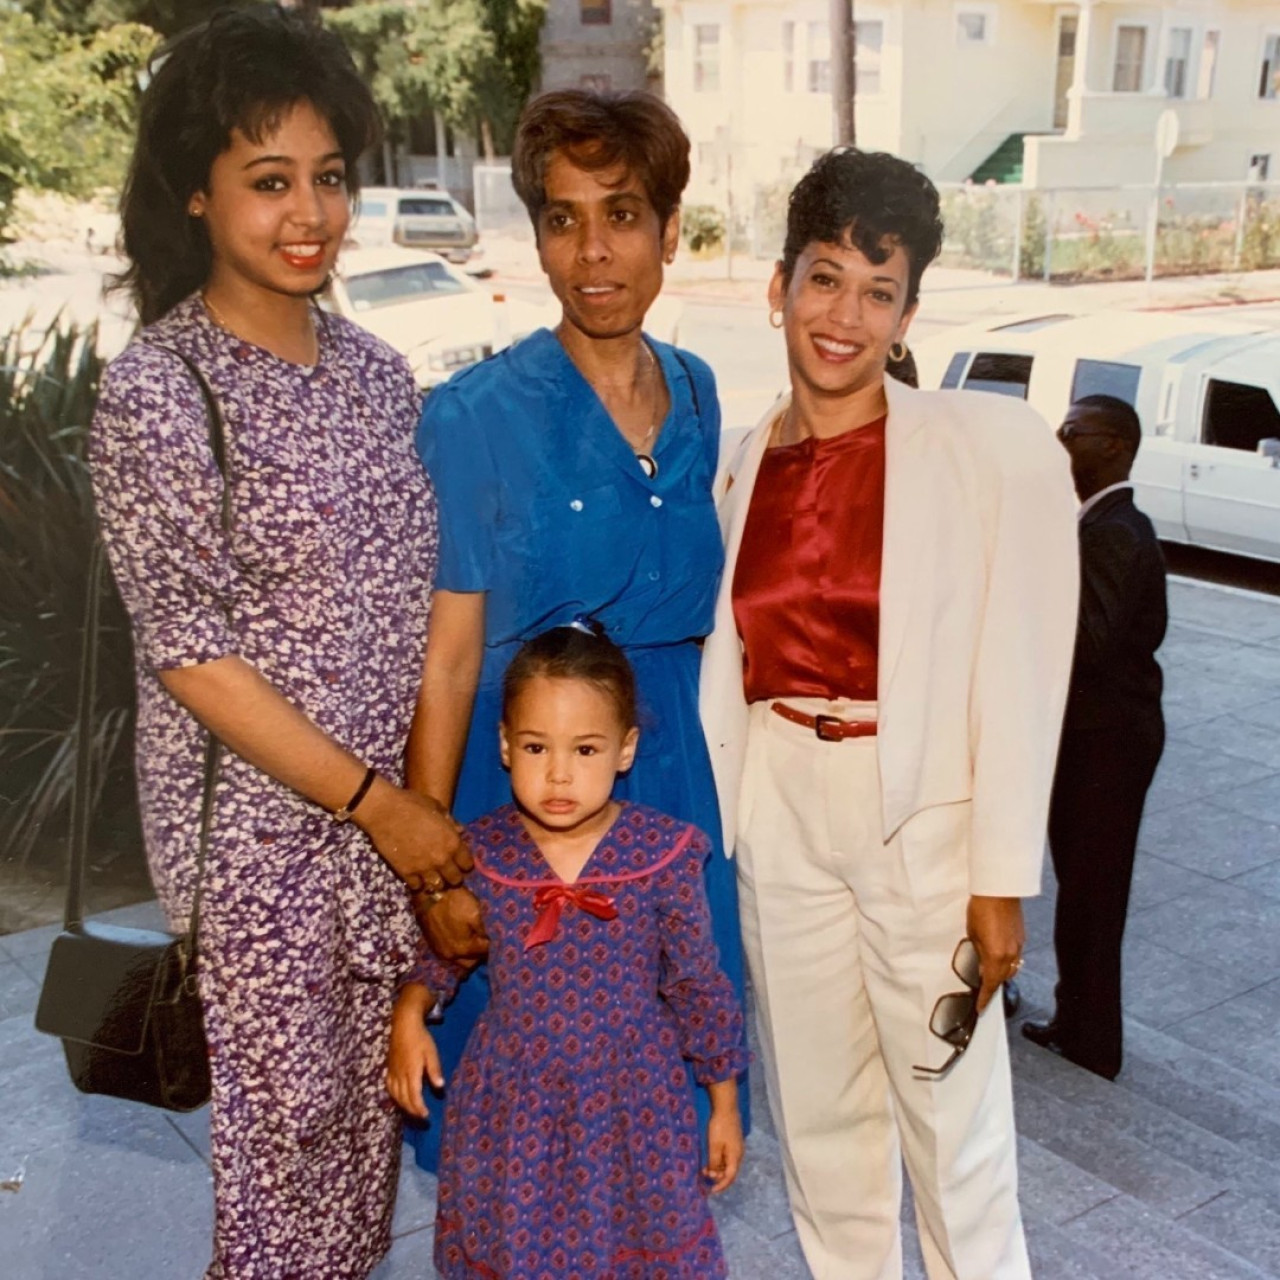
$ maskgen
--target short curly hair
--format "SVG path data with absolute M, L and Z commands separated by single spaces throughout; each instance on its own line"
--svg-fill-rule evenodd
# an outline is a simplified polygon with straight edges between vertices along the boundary
M 853 147 L 839 147 L 820 156 L 790 193 L 785 244 L 781 261 L 783 277 L 789 284 L 799 255 L 813 242 L 839 243 L 846 239 L 872 263 L 883 263 L 900 244 L 908 258 L 907 306 L 917 302 L 923 270 L 940 254 L 944 229 L 937 189 L 925 175 L 908 162 L 887 153 L 862 151 Z
M 603 93 L 577 89 L 546 92 L 528 104 L 520 119 L 512 155 L 512 182 L 536 229 L 546 201 L 545 180 L 546 167 L 554 152 L 564 151 L 576 166 L 589 171 L 600 171 L 621 163 L 628 173 L 638 178 L 663 226 L 677 210 L 690 175 L 690 142 L 677 116 L 663 101 L 646 92 Z

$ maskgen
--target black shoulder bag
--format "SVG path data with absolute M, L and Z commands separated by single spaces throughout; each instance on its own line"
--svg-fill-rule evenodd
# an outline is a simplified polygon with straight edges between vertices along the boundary
M 95 541 L 90 560 L 76 729 L 76 772 L 72 797 L 70 865 L 63 929 L 53 943 L 35 1018 L 38 1030 L 61 1038 L 72 1083 L 82 1092 L 108 1095 L 180 1112 L 198 1108 L 209 1099 L 211 1087 L 208 1054 L 197 982 L 197 940 L 205 866 L 214 811 L 221 746 L 211 734 L 207 740 L 195 893 L 189 926 L 181 936 L 84 919 L 83 894 L 91 812 L 91 738 L 95 704 L 100 603 L 105 565 L 101 541 Z M 171 350 L 195 376 L 207 405 L 212 452 L 224 479 L 222 526 L 230 530 L 230 494 L 226 479 L 225 433 L 218 404 L 200 371 L 185 355 Z

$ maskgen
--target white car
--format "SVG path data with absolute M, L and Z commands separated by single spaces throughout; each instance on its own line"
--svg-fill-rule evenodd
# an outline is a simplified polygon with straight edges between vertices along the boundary
M 473 216 L 446 191 L 435 188 L 405 189 L 382 187 L 366 187 L 361 190 L 355 216 L 348 230 L 347 239 L 350 244 L 364 248 L 396 244 L 435 251 L 454 263 L 463 264 L 483 251 L 477 246 L 478 232 Z
M 1056 428 L 1072 401 L 1093 393 L 1113 394 L 1136 407 L 1145 435 L 1133 471 L 1136 504 L 1151 518 L 1161 539 L 1280 562 L 1280 335 L 1272 329 L 1200 314 L 1111 312 L 1091 315 L 1046 314 L 953 330 L 923 340 L 915 350 L 921 386 L 987 390 L 1028 400 Z
M 392 246 L 374 249 L 344 249 L 322 300 L 322 305 L 371 331 L 407 357 L 421 386 L 427 389 L 528 335 L 544 323 L 544 309 L 515 301 L 489 290 L 433 253 Z

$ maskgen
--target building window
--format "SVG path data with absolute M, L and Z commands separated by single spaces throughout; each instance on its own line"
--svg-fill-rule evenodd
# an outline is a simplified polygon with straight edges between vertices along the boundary
M 827 94 L 831 93 L 830 36 L 828 22 L 808 22 L 808 47 L 807 86 L 808 92 L 816 94 Z
M 1249 180 L 1253 182 L 1267 182 L 1269 174 L 1270 153 L 1263 154 L 1253 154 L 1250 159 L 1248 174 Z
M 789 93 L 794 92 L 795 34 L 795 23 L 791 21 L 783 21 L 781 31 L 781 40 L 783 56 L 783 91 Z
M 720 91 L 720 27 L 716 24 L 695 24 L 694 29 L 694 91 L 699 92 L 713 93 Z
M 1147 30 L 1144 26 L 1120 25 L 1117 29 L 1116 51 L 1113 78 L 1113 92 L 1140 92 L 1142 88 Z
M 1259 86 L 1259 97 L 1266 99 L 1275 99 L 1280 91 L 1280 35 L 1269 35 L 1266 39 Z
M 855 24 L 855 91 L 857 95 L 871 96 L 881 93 L 881 62 L 884 28 L 883 20 L 857 20 Z
M 1197 97 L 1201 99 L 1211 98 L 1214 91 L 1220 40 L 1220 31 L 1208 29 L 1205 33 L 1202 47 L 1197 80 Z
M 1167 98 L 1186 98 L 1188 90 L 1189 67 L 1192 33 L 1191 28 L 1181 27 L 1171 27 L 1168 32 L 1168 37 L 1164 71 L 1164 87 Z
M 989 13 L 981 10 L 967 9 L 957 9 L 956 14 L 956 41 L 959 46 L 973 46 L 988 45 L 991 40 L 992 19 Z
M 611 23 L 611 0 L 580 0 L 580 20 L 582 24 L 607 25 Z
M 598 93 L 609 93 L 612 87 L 610 74 L 586 74 L 579 78 L 579 87 L 589 92 Z

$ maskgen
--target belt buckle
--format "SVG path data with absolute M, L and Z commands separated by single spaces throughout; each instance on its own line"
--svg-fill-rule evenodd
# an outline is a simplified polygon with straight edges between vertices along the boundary
M 814 717 L 814 729 L 816 737 L 820 740 L 826 742 L 837 742 L 843 740 L 843 736 L 840 731 L 847 723 L 834 715 L 819 714 Z

